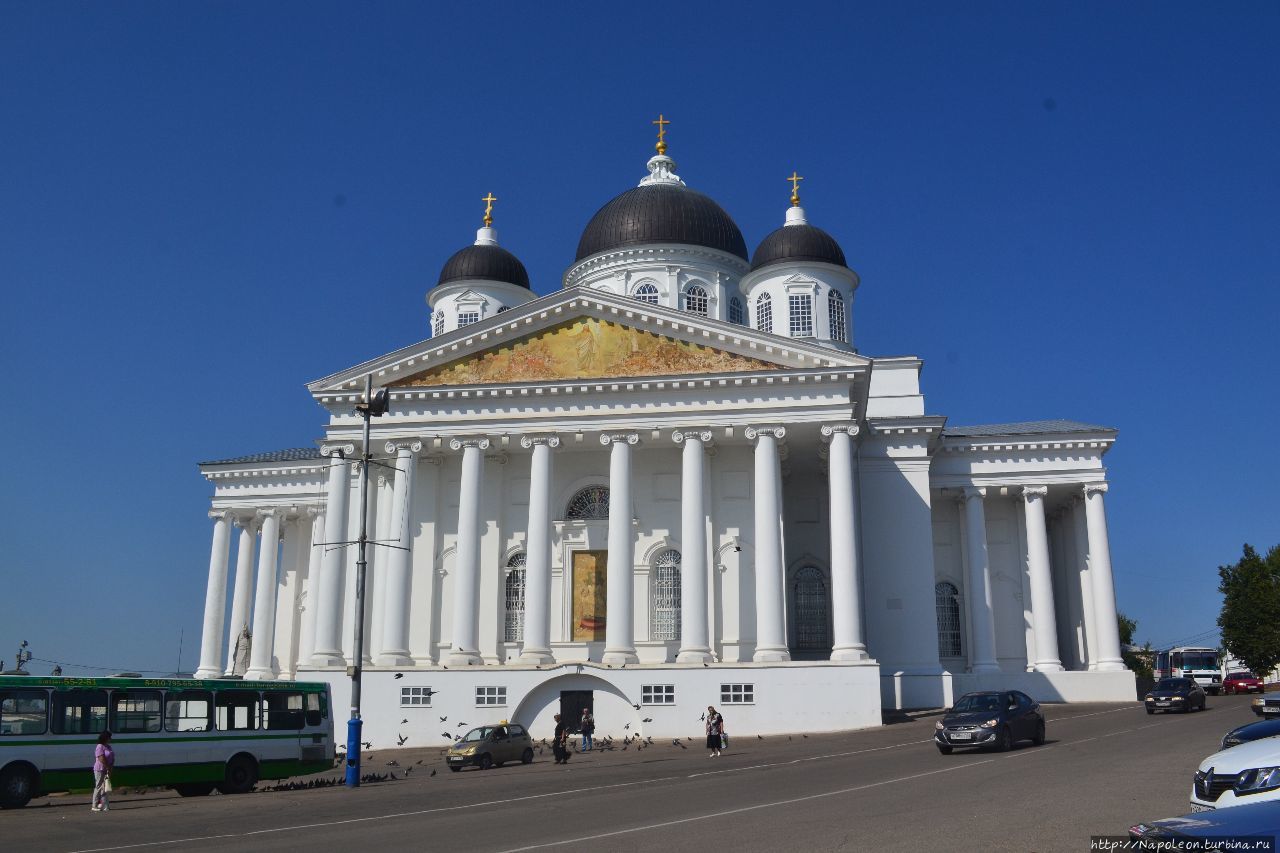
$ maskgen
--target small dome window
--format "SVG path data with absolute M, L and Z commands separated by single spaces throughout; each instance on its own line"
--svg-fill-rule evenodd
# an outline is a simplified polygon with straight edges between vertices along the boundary
M 709 298 L 706 290 L 701 285 L 691 285 L 685 289 L 683 296 L 683 309 L 691 313 L 706 317 L 709 309 Z
M 761 331 L 772 332 L 773 323 L 772 308 L 772 302 L 770 294 L 765 293 L 758 298 L 756 304 L 756 328 Z
M 830 333 L 830 340 L 846 344 L 848 339 L 845 303 L 840 293 L 835 290 L 830 290 L 828 294 Z
M 443 334 L 445 318 L 444 313 L 442 310 L 437 309 L 434 313 L 433 324 L 433 335 L 438 336 Z
M 659 294 L 656 285 L 651 282 L 644 282 L 637 287 L 633 292 L 634 298 L 647 303 L 657 305 L 659 300 Z
M 739 297 L 735 296 L 730 299 L 728 316 L 729 322 L 739 325 L 745 325 L 745 320 L 743 303 Z
M 814 332 L 813 321 L 813 309 L 812 296 L 805 294 L 790 294 L 789 299 L 789 332 L 792 337 L 812 337 Z

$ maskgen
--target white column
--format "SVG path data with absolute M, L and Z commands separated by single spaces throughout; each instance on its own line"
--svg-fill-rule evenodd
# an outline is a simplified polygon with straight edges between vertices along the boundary
M 262 523 L 254 609 L 250 666 L 244 678 L 255 680 L 269 680 L 275 677 L 272 666 L 277 578 L 281 512 L 273 509 L 261 512 Z
M 608 664 L 623 664 L 639 662 L 634 647 L 634 547 L 631 448 L 639 442 L 637 433 L 601 434 L 600 439 L 602 445 L 610 446 L 608 548 L 606 582 L 606 643 L 601 662 Z
M 1033 668 L 1040 672 L 1055 672 L 1063 669 L 1059 656 L 1056 613 L 1050 566 L 1049 543 L 1043 502 L 1049 490 L 1045 486 L 1029 486 L 1022 489 L 1026 527 L 1028 570 L 1036 657 Z
M 294 679 L 297 664 L 299 643 L 298 620 L 300 589 L 305 578 L 310 539 L 310 519 L 296 514 L 283 520 L 281 527 L 282 546 L 277 574 L 279 580 L 276 590 L 275 617 L 273 651 L 278 678 L 288 680 Z
M 675 431 L 671 438 L 678 444 L 683 442 L 682 463 L 681 564 L 681 618 L 680 647 L 676 659 L 678 663 L 708 663 L 713 660 L 709 638 L 708 611 L 708 573 L 705 489 L 704 472 L 705 447 L 713 438 L 710 430 Z
M 964 491 L 968 568 L 968 592 L 970 621 L 972 673 L 1000 672 L 995 654 L 995 634 L 984 506 L 985 488 L 967 487 Z
M 1097 654 L 1092 658 L 1098 670 L 1113 671 L 1126 669 L 1121 652 L 1108 534 L 1103 497 L 1109 486 L 1103 482 L 1083 485 L 1089 554 L 1089 564 L 1094 597 L 1094 616 Z
M 364 665 L 371 665 L 382 652 L 386 595 L 385 575 L 392 550 L 385 545 L 392 537 L 390 526 L 394 496 L 394 478 L 389 471 L 372 462 L 375 466 L 377 486 L 369 503 L 370 516 L 368 529 L 373 531 L 372 542 L 367 548 L 368 571 L 366 578 L 366 600 L 370 603 L 365 609 L 365 624 Z
M 220 511 L 209 513 L 214 520 L 214 527 L 204 613 L 200 662 L 195 674 L 195 678 L 216 678 L 223 673 L 221 657 L 226 599 L 230 537 L 230 513 Z
M 1074 498 L 1071 509 L 1072 542 L 1080 603 L 1082 647 L 1081 669 L 1096 670 L 1098 657 L 1093 586 L 1093 580 L 1088 558 L 1088 537 L 1083 494 L 1077 494 Z
M 554 657 L 550 649 L 551 523 L 552 451 L 560 445 L 559 436 L 541 437 L 525 436 L 521 438 L 521 446 L 532 451 L 530 475 L 529 512 L 526 548 L 524 621 L 523 641 L 519 658 L 520 663 L 554 663 Z
M 337 446 L 322 445 L 321 452 L 330 457 L 324 536 L 319 547 L 322 552 L 320 570 L 313 588 L 315 592 L 315 640 L 311 663 L 316 666 L 344 666 L 346 662 L 341 646 L 340 626 L 343 605 L 344 573 L 346 546 L 341 544 L 347 540 L 350 469 L 346 456 L 354 452 L 354 444 Z
M 478 665 L 484 662 L 478 650 L 479 630 L 478 620 L 481 492 L 484 458 L 484 451 L 490 447 L 489 438 L 473 439 L 452 439 L 449 446 L 454 450 L 463 450 L 459 503 L 459 514 L 454 593 L 453 643 L 449 659 L 450 665 Z
M 785 601 L 783 561 L 781 483 L 778 442 L 786 436 L 785 427 L 750 427 L 745 430 L 746 438 L 756 442 L 754 457 L 754 510 L 756 621 L 756 647 L 753 657 L 754 662 L 773 662 L 790 660 L 785 631 Z
M 228 628 L 228 642 L 225 674 L 230 675 L 234 673 L 237 641 L 243 631 L 250 627 L 253 596 L 253 579 L 255 550 L 258 519 L 254 516 L 235 518 L 234 524 L 240 531 L 238 539 L 237 564 L 232 597 L 232 606 Z
M 311 530 L 307 559 L 307 573 L 303 585 L 299 636 L 298 667 L 309 665 L 315 649 L 316 619 L 316 611 L 318 584 L 324 550 L 325 514 L 315 506 L 307 510 L 311 525 Z
M 388 441 L 385 452 L 396 454 L 396 474 L 388 528 L 393 547 L 384 549 L 386 553 L 385 566 L 380 585 L 383 597 L 383 618 L 382 649 L 376 663 L 388 666 L 408 666 L 413 663 L 409 649 L 409 626 L 411 593 L 412 543 L 410 526 L 413 496 L 413 484 L 417 466 L 417 454 L 423 447 L 421 440 L 398 443 Z
M 832 661 L 857 661 L 870 659 L 866 650 L 862 613 L 862 591 L 858 547 L 858 531 L 860 520 L 855 497 L 856 462 L 853 440 L 860 430 L 856 424 L 822 425 L 821 433 L 830 438 L 829 457 L 829 483 L 833 635 Z

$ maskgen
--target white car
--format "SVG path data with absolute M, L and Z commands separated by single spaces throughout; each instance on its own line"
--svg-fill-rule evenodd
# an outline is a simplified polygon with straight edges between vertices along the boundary
M 1280 801 L 1280 737 L 1269 737 L 1242 744 L 1213 754 L 1202 761 L 1194 777 L 1190 801 L 1193 812 L 1270 801 Z

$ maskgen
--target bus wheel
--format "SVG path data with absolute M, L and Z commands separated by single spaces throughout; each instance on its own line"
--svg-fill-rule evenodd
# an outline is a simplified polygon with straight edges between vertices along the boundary
M 217 787 L 222 794 L 238 794 L 247 793 L 252 790 L 257 781 L 258 776 L 256 763 L 250 756 L 241 754 L 233 757 L 227 764 L 224 782 Z
M 13 809 L 25 807 L 35 793 L 36 783 L 36 777 L 34 769 L 26 765 L 14 764 L 5 768 L 0 774 L 0 808 Z
M 175 791 L 182 797 L 196 797 L 209 795 L 214 789 L 214 783 L 186 783 L 172 786 Z

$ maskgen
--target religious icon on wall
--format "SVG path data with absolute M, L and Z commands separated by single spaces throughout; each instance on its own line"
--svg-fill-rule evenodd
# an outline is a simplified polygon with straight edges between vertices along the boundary
M 603 641 L 605 637 L 607 602 L 606 568 L 607 562 L 607 551 L 579 551 L 573 553 L 572 634 L 573 641 Z

